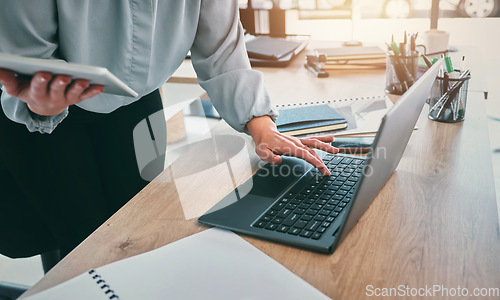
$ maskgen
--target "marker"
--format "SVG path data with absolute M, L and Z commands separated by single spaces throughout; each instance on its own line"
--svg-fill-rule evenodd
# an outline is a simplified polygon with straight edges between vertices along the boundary
M 391 47 L 394 52 L 395 55 L 400 56 L 401 56 L 401 54 L 400 50 L 397 45 L 393 40 L 391 43 Z
M 445 59 L 445 63 L 446 71 L 448 74 L 450 78 L 457 78 L 460 74 L 454 70 L 454 68 L 452 64 L 451 58 L 448 56 L 446 56 Z
M 394 52 L 397 65 L 395 65 L 396 70 L 399 66 L 401 74 L 405 77 L 404 83 L 403 81 L 402 84 L 406 84 L 407 87 L 410 87 L 414 82 L 415 81 L 413 77 L 410 72 L 409 72 L 407 67 L 403 60 L 399 57 L 401 57 L 401 52 L 395 42 L 391 42 L 391 47 Z
M 446 71 L 447 73 L 451 73 L 455 71 L 454 70 L 452 65 L 451 58 L 448 56 L 446 56 L 445 59 L 445 63 Z

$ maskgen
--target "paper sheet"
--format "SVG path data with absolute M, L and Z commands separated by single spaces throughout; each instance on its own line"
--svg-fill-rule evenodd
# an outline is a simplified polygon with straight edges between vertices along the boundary
M 95 270 L 120 299 L 314 299 L 329 299 L 329 298 L 281 265 L 232 232 L 219 229 L 212 228 L 149 252 L 101 267 Z M 105 295 L 89 274 L 85 273 L 60 285 L 32 296 L 26 299 L 68 299 L 68 295 L 73 299 L 109 299 L 109 294 Z

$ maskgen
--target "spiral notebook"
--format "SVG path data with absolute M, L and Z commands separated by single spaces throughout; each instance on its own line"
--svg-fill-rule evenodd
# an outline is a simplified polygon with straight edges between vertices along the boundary
M 324 135 L 344 135 L 361 134 L 376 133 L 382 119 L 386 113 L 393 104 L 387 96 L 382 95 L 380 96 L 340 99 L 334 99 L 330 100 L 295 103 L 291 103 L 283 105 L 277 105 L 276 107 L 278 111 L 291 108 L 306 107 L 327 104 L 332 108 L 347 121 L 347 127 L 344 129 L 310 133 L 303 136 Z
M 234 233 L 222 229 L 212 228 L 154 250 L 91 270 L 52 288 L 26 298 L 32 300 L 48 299 L 52 300 L 63 299 L 81 300 L 86 299 L 135 299 L 294 299 L 330 299 L 318 290 Z

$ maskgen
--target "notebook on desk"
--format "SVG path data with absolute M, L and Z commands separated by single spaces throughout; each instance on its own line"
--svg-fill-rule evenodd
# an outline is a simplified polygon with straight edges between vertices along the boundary
M 319 55 L 324 55 L 327 62 L 328 61 L 345 61 L 354 60 L 377 59 L 385 59 L 386 54 L 382 49 L 376 46 L 360 46 L 356 47 L 348 47 L 326 48 L 318 48 L 313 51 Z
M 244 234 L 324 253 L 332 253 L 353 227 L 385 184 L 398 165 L 425 102 L 433 84 L 442 61 L 439 61 L 424 74 L 398 101 L 384 116 L 377 133 L 370 154 L 365 158 L 340 154 L 334 155 L 322 153 L 324 162 L 331 171 L 332 176 L 322 176 L 305 161 L 290 157 L 284 157 L 281 165 L 275 166 L 267 164 L 250 179 L 241 185 L 197 220 L 204 224 L 228 229 Z M 239 196 L 238 189 L 249 190 L 244 196 Z
M 253 67 L 286 67 L 308 44 L 310 36 L 306 35 L 288 35 L 285 37 L 275 37 L 263 35 L 253 36 L 248 34 L 244 36 L 246 41 L 245 43 L 250 62 Z
M 323 131 L 317 131 L 305 134 L 309 136 L 326 135 L 349 135 L 365 133 L 376 133 L 380 125 L 381 120 L 393 105 L 392 101 L 385 95 L 379 96 L 339 99 L 333 99 L 313 102 L 291 103 L 283 105 L 277 105 L 276 108 L 281 116 L 284 111 L 291 109 L 301 109 L 326 105 L 332 109 L 338 114 L 347 122 L 344 128 L 338 127 L 333 130 Z M 278 116 L 277 125 L 279 126 L 280 118 Z
M 48 300 L 69 299 L 73 300 L 168 299 L 251 299 L 330 299 L 318 290 L 238 236 L 231 232 L 213 228 L 190 236 L 154 250 L 111 263 L 88 271 L 63 283 L 27 298 L 31 300 Z
M 331 131 L 334 130 L 343 129 L 347 127 L 347 120 L 331 107 L 325 103 L 321 105 L 316 105 L 288 108 L 279 111 L 279 115 L 276 121 L 277 129 L 282 133 L 289 135 L 299 135 L 317 132 Z

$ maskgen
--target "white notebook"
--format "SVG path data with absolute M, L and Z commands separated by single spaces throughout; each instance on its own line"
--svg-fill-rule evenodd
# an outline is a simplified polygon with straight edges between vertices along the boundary
M 331 299 L 234 233 L 222 229 L 212 228 L 149 252 L 106 265 L 89 271 L 59 285 L 26 298 L 31 300 L 40 299 L 71 299 L 75 300 L 102 299 L 231 299 Z
M 347 120 L 347 128 L 340 130 L 326 131 L 319 134 L 315 133 L 306 135 L 308 136 L 327 135 L 343 135 L 375 133 L 377 132 L 382 119 L 393 104 L 387 96 L 375 96 L 371 97 L 350 98 L 342 99 L 336 99 L 321 101 L 317 101 L 297 103 L 292 103 L 284 105 L 276 105 L 277 110 L 296 107 L 326 104 L 333 108 L 337 112 L 345 119 Z

